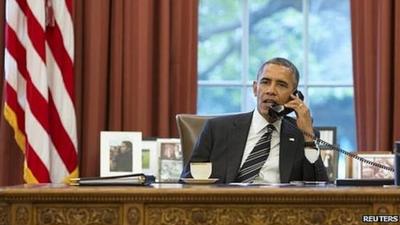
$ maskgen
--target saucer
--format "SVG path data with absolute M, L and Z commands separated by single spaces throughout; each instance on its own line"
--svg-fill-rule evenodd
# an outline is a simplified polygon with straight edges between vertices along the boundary
M 218 182 L 218 178 L 199 179 L 189 178 L 181 178 L 181 179 L 184 183 L 191 184 L 211 184 L 216 182 L 217 180 Z

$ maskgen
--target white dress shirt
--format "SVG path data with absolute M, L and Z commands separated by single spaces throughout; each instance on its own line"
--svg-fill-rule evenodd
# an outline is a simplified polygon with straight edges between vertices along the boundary
M 254 182 L 273 183 L 280 183 L 279 163 L 280 141 L 280 133 L 281 129 L 282 119 L 280 119 L 271 124 L 276 128 L 272 133 L 270 153 L 263 167 L 261 168 L 259 176 L 256 178 Z M 249 131 L 245 148 L 241 163 L 241 167 L 242 166 L 258 141 L 261 137 L 267 130 L 268 121 L 255 109 L 253 115 Z M 320 152 L 312 148 L 305 148 L 305 154 L 310 163 L 314 163 L 318 158 Z

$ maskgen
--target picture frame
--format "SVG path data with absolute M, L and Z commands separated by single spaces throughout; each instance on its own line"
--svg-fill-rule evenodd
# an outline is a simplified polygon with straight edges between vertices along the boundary
M 335 147 L 336 145 L 337 132 L 337 128 L 332 126 L 322 126 L 320 127 L 315 127 L 319 132 L 320 136 L 318 137 L 325 142 L 326 142 L 332 145 L 332 146 L 325 145 L 321 145 L 319 146 L 321 151 L 320 154 L 321 154 L 321 158 L 326 169 L 329 181 L 334 181 L 337 179 L 338 175 L 339 154 L 336 150 L 331 147 Z
M 144 139 L 143 138 L 141 147 L 142 155 L 142 173 L 143 173 L 147 175 L 154 175 L 158 181 L 159 177 L 159 158 L 158 143 L 156 138 L 147 138 L 149 139 Z
M 157 140 L 159 152 L 159 180 L 162 182 L 175 182 L 179 180 L 183 167 L 183 155 L 182 150 L 181 143 L 179 138 L 159 138 Z
M 330 149 L 325 148 L 320 151 L 322 161 L 326 169 L 328 180 L 333 182 L 334 181 L 338 178 L 338 168 L 339 158 L 339 154 L 336 150 Z
M 394 174 L 381 168 L 376 167 L 356 159 L 351 159 L 350 162 L 351 170 L 350 177 L 357 179 L 394 179 Z M 374 152 L 358 152 L 357 155 L 361 157 L 370 161 L 376 162 L 389 167 L 394 168 L 394 155 L 389 151 L 378 151 Z
M 133 132 L 111 131 L 100 131 L 100 177 L 109 176 L 114 176 L 130 174 L 135 173 L 140 173 L 142 170 L 142 154 L 141 150 L 142 134 L 141 132 Z
M 319 127 L 315 127 L 315 129 L 319 131 L 320 134 L 319 139 L 323 140 L 323 141 L 328 143 L 334 146 L 337 144 L 337 128 L 332 126 L 321 126 Z M 331 149 L 331 147 L 323 145 L 322 146 L 321 144 L 320 149 L 327 149 L 327 150 Z

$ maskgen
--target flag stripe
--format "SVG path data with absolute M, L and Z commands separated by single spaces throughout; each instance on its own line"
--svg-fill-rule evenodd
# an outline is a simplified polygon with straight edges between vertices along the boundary
M 49 168 L 50 164 L 50 140 L 48 135 L 44 129 L 38 121 L 38 120 L 34 115 L 31 110 L 31 107 L 35 107 L 36 106 L 32 105 L 29 104 L 25 109 L 25 116 L 26 122 L 25 131 L 28 137 L 28 143 L 34 151 L 38 154 L 38 158 L 40 158 L 42 162 L 46 167 L 47 168 Z M 35 174 L 34 170 L 31 171 Z M 29 97 L 29 92 L 28 95 Z
M 74 98 L 73 87 L 73 65 L 72 61 L 67 52 L 63 44 L 63 42 L 60 31 L 57 25 L 53 28 L 48 29 L 46 33 L 49 46 L 53 55 L 54 59 L 61 71 L 63 80 L 70 98 L 72 99 Z
M 6 101 L 11 101 L 11 100 L 15 101 L 15 103 L 9 105 L 14 105 L 23 111 L 23 107 L 25 106 L 26 98 L 25 100 L 26 92 L 26 82 L 25 80 L 19 72 L 18 67 L 19 66 L 12 56 L 10 54 L 8 50 L 6 49 L 4 56 L 5 68 L 5 74 L 7 75 L 6 80 L 6 86 L 7 90 L 5 90 L 6 92 L 11 91 L 10 95 L 12 96 L 5 95 Z M 17 94 L 15 90 L 20 90 Z M 23 122 L 23 116 L 21 119 Z
M 26 110 L 27 120 L 27 125 L 26 127 L 28 135 L 30 134 L 30 138 L 29 140 L 31 145 L 30 150 L 37 152 L 37 156 L 34 160 L 40 160 L 40 164 L 47 168 L 47 170 L 51 172 L 50 177 L 51 181 L 55 182 L 63 180 L 61 178 L 57 178 L 57 174 L 63 174 L 67 176 L 68 172 L 60 157 L 58 153 L 57 155 L 57 150 L 50 139 L 45 130 L 40 125 L 32 113 L 29 112 L 29 106 Z M 32 168 L 30 164 L 29 166 L 32 170 L 32 174 L 36 177 L 39 182 L 49 182 L 43 179 L 47 177 L 37 177 L 42 175 L 40 173 L 36 175 L 36 168 Z M 28 160 L 33 160 L 33 159 L 28 158 Z
M 28 72 L 26 68 L 26 59 L 25 54 L 26 56 L 26 51 L 19 40 L 14 30 L 10 28 L 10 27 L 7 23 L 5 26 L 5 30 L 7 37 L 7 44 L 6 48 L 11 56 L 14 58 L 17 63 L 18 70 L 23 77 L 26 78 L 28 73 Z M 8 64 L 9 63 L 5 63 L 5 67 L 7 68 Z M 6 76 L 10 74 L 6 73 Z
M 74 43 L 74 39 L 73 32 L 69 32 L 74 29 L 73 28 L 72 14 L 70 13 L 68 9 L 65 1 L 60 1 L 60 4 L 54 4 L 53 6 L 55 18 L 55 24 L 54 28 L 59 31 L 60 39 L 62 39 L 62 44 L 66 47 L 63 49 L 67 52 L 70 59 L 73 59 L 74 55 L 74 49 L 73 47 Z M 49 31 L 54 27 L 49 27 L 45 30 Z
M 56 108 L 56 112 L 54 109 L 53 112 L 59 113 L 60 120 L 66 132 L 73 143 L 77 143 L 76 136 L 76 128 L 75 123 L 70 123 L 71 120 L 76 121 L 74 109 L 74 105 L 72 100 L 68 94 L 62 78 L 62 75 L 58 67 L 54 62 L 48 66 L 48 72 L 54 75 L 49 78 L 49 85 L 51 97 L 53 98 L 54 107 Z M 50 62 L 54 61 L 54 60 L 50 51 L 48 54 L 48 61 Z M 74 146 L 75 150 L 77 147 L 75 144 Z
M 20 106 L 17 101 L 17 94 L 14 90 L 9 84 L 10 83 L 6 82 L 5 87 L 7 93 L 8 93 L 6 97 L 6 101 L 8 105 L 13 111 L 16 115 L 16 120 L 17 126 L 16 128 L 21 131 L 21 132 L 25 137 L 24 126 L 25 128 L 24 115 L 24 111 Z
M 11 42 L 9 46 L 7 42 L 7 48 L 18 63 L 20 72 L 24 77 L 26 79 L 28 79 L 29 75 L 28 71 L 34 71 L 33 75 L 34 74 L 45 74 L 45 67 L 43 63 L 39 58 L 36 51 L 29 51 L 31 42 L 27 39 L 26 41 L 28 46 L 23 46 L 20 40 L 24 39 L 21 36 L 24 34 L 17 35 L 15 32 L 16 28 L 14 27 L 19 25 L 11 23 L 17 21 L 9 19 L 11 21 L 7 21 L 6 28 L 7 34 L 11 35 L 6 40 Z M 37 89 L 44 98 L 47 99 L 47 86 L 46 82 L 42 82 L 42 79 L 38 78 L 39 79 L 31 79 L 31 82 L 28 81 L 28 83 L 32 83 L 37 87 Z M 26 55 L 28 55 L 29 59 L 30 60 L 26 60 Z M 15 7 L 15 5 L 10 5 L 10 7 Z M 28 47 L 28 51 L 24 50 Z M 10 3 L 15 1 L 11 0 Z M 15 49 L 11 48 L 15 46 Z M 19 0 L 23 3 L 24 1 Z M 30 91 L 35 91 L 34 89 Z
M 71 140 L 68 136 L 63 126 L 60 121 L 59 115 L 56 111 L 54 104 L 51 97 L 49 98 L 50 110 L 50 115 L 51 113 L 50 121 L 53 131 L 49 133 L 51 134 L 51 138 L 59 154 L 67 168 L 70 173 L 72 173 L 77 163 L 77 155 L 75 151 L 75 147 Z
M 31 171 L 34 176 L 39 182 L 39 183 L 43 183 L 48 181 L 50 180 L 50 176 L 46 166 L 45 166 L 40 158 L 34 149 L 28 143 L 26 151 L 26 158 L 27 166 Z
M 28 90 L 27 99 L 29 105 L 33 105 L 33 109 L 32 107 L 31 112 L 38 120 L 38 121 L 43 128 L 44 129 L 45 129 L 47 133 L 49 132 L 48 111 L 48 106 L 47 101 L 43 97 L 32 84 L 31 79 L 28 79 L 27 85 L 28 87 L 27 92 Z
M 27 83 L 27 106 L 25 110 L 26 127 L 25 127 L 28 138 L 29 151 L 26 152 L 38 157 L 30 158 L 27 154 L 27 165 L 36 179 L 40 182 L 50 181 L 50 159 L 51 155 L 50 148 L 50 139 L 48 135 L 49 129 L 48 97 L 45 50 L 44 15 L 41 11 L 44 12 L 44 1 L 36 2 L 39 4 L 34 4 L 30 1 L 22 0 L 17 0 L 24 12 L 27 18 L 27 33 L 28 37 L 25 44 L 27 51 L 27 68 L 28 72 Z M 46 169 L 47 174 L 44 177 L 43 168 Z M 43 167 L 39 166 L 43 164 Z
M 71 173 L 73 173 L 73 169 L 72 171 L 68 171 L 68 167 L 67 169 L 66 166 L 61 157 L 58 153 L 57 150 L 54 145 L 51 145 L 50 148 L 51 163 L 49 169 L 49 171 L 51 171 L 50 177 L 52 182 L 59 183 L 63 182 L 64 178 L 68 176 Z
M 5 94 L 5 103 L 4 112 L 5 118 L 14 130 L 14 136 L 19 147 L 24 154 L 26 149 L 25 126 L 25 120 L 23 108 L 25 104 L 26 87 L 25 89 L 26 82 L 23 77 L 27 75 L 26 64 L 26 52 L 18 37 L 16 31 L 20 34 L 26 33 L 26 18 L 19 6 L 15 1 L 11 0 L 6 3 L 6 8 L 5 39 L 6 47 L 4 59 L 5 82 L 5 86 L 4 90 Z M 10 26 L 15 27 L 15 31 Z
M 42 60 L 43 61 L 45 61 L 45 46 L 44 31 L 43 27 L 44 23 L 43 22 L 42 26 L 38 20 L 42 17 L 36 17 L 33 13 L 26 0 L 17 0 L 17 2 L 21 8 L 23 12 L 27 18 L 27 24 L 28 22 L 27 31 L 29 36 L 32 41 L 33 46 L 38 54 Z M 39 7 L 40 5 L 44 5 L 42 1 L 34 1 L 37 3 L 32 5 Z M 44 18 L 41 19 L 44 21 Z
M 27 183 L 34 183 L 53 182 L 57 183 L 64 182 L 70 177 L 78 177 L 78 156 L 76 132 L 76 122 L 74 100 L 73 58 L 74 54 L 72 11 L 72 0 L 7 0 L 6 5 L 5 42 L 5 86 L 4 90 L 5 102 L 4 114 L 7 120 L 14 130 L 16 142 L 25 155 L 24 172 L 24 178 Z M 55 20 L 55 26 L 50 22 Z
M 14 90 L 19 90 L 19 91 L 16 95 L 16 97 L 17 101 L 21 108 L 23 108 L 25 104 L 26 100 L 25 98 L 26 94 L 26 82 L 25 80 L 19 72 L 17 63 L 11 55 L 10 55 L 8 50 L 6 49 L 4 56 L 5 68 L 5 74 L 9 75 L 6 78 L 6 83 Z
M 72 15 L 72 13 L 73 9 L 72 11 L 73 4 L 72 0 L 66 0 L 65 3 L 66 1 L 66 5 L 70 15 Z
M 48 72 L 54 75 L 49 78 L 51 96 L 49 100 L 50 104 L 50 112 L 51 118 L 55 118 L 58 120 L 50 123 L 60 131 L 56 133 L 51 133 L 52 140 L 56 146 L 62 143 L 63 147 L 63 151 L 59 152 L 62 158 L 70 173 L 75 168 L 72 166 L 77 164 L 76 160 L 77 156 L 75 143 L 76 143 L 76 126 L 68 126 L 67 121 L 71 120 L 75 121 L 75 115 L 73 111 L 74 106 L 72 100 L 74 96 L 73 89 L 73 64 L 71 59 L 73 56 L 73 48 L 67 46 L 73 46 L 73 39 L 70 32 L 67 32 L 68 28 L 72 29 L 72 21 L 69 12 L 65 9 L 66 5 L 64 4 L 59 4 L 53 6 L 56 17 L 55 26 L 46 28 L 46 34 L 49 51 L 47 55 L 47 59 L 50 65 L 48 68 Z M 60 27 L 58 23 L 61 19 L 64 23 L 64 26 Z M 59 99 L 64 99 L 64 103 L 61 105 Z M 72 161 L 66 161 L 69 159 L 76 159 Z M 52 97 L 57 101 L 52 101 Z

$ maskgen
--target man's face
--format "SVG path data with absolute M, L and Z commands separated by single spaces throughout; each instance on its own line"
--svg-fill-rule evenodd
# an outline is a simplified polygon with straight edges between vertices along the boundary
M 268 110 L 271 105 L 276 104 L 282 105 L 286 103 L 290 100 L 290 95 L 294 92 L 296 84 L 295 77 L 290 69 L 286 67 L 280 65 L 274 64 L 265 65 L 261 74 L 259 75 L 258 80 L 253 82 L 253 92 L 257 99 L 257 108 L 260 114 L 268 120 Z

